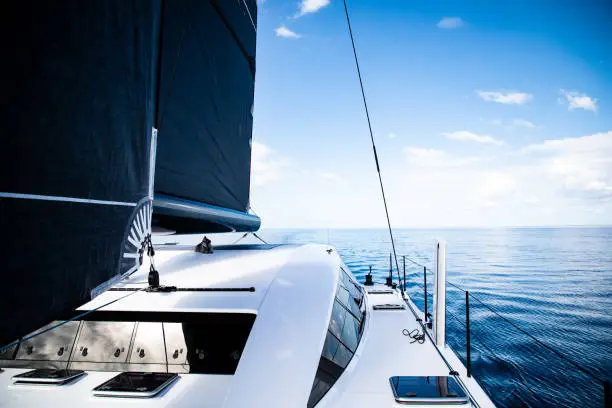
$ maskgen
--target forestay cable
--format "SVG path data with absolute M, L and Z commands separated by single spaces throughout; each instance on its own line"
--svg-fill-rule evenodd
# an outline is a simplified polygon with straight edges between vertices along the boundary
M 388 210 L 380 168 L 371 123 L 368 107 L 358 60 L 351 24 L 346 0 L 343 0 L 346 19 L 350 36 L 354 58 L 360 86 L 366 116 L 369 130 L 372 147 L 377 171 L 384 205 L 387 223 L 389 231 L 398 279 L 398 282 L 401 282 L 399 272 L 399 265 L 397 257 L 390 219 Z M 400 289 L 403 295 L 404 291 L 401 284 Z

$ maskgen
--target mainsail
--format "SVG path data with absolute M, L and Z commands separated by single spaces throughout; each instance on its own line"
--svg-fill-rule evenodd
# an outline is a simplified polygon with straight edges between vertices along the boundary
M 239 218 L 235 212 L 246 213 L 249 203 L 252 114 L 255 71 L 256 1 L 232 0 L 205 1 L 192 0 L 188 1 L 165 1 L 162 25 L 162 51 L 158 109 L 156 114 L 159 127 L 158 149 L 155 178 L 156 209 L 154 223 L 179 232 L 193 232 L 212 228 L 216 231 L 228 231 L 236 228 L 226 226 L 213 216 L 213 226 L 207 216 L 214 209 L 229 209 L 234 211 L 223 211 L 224 219 Z M 246 223 L 241 229 L 254 229 L 248 226 L 249 220 L 244 218 L 238 223 Z M 260 221 L 255 218 L 256 230 Z M 195 202 L 209 204 L 202 207 Z
M 110 281 L 139 267 L 143 242 L 156 225 L 179 232 L 250 231 L 259 228 L 259 218 L 248 214 L 256 22 L 256 0 L 96 1 L 19 1 L 3 12 L 0 30 L 4 42 L 2 102 L 3 144 L 0 155 L 0 243 L 4 292 L 0 301 L 0 317 L 3 323 L 0 346 L 50 321 L 64 317 Z

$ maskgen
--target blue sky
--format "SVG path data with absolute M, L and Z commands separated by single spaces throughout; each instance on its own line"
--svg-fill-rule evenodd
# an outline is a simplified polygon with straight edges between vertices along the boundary
M 348 0 L 392 221 L 395 227 L 567 225 L 612 224 L 612 48 L 609 43 L 612 6 L 602 1 L 440 1 Z M 263 218 L 263 227 L 381 227 L 386 223 L 341 0 L 259 1 L 257 65 L 253 144 L 252 207 Z

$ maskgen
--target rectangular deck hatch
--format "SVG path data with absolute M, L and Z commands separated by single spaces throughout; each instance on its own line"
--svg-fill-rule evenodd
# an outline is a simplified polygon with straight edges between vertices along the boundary
M 455 378 L 446 376 L 437 377 L 433 376 L 429 377 L 420 377 L 394 376 L 389 379 L 390 383 L 395 399 L 398 403 L 407 404 L 433 405 L 444 404 L 467 404 L 469 399 Z
M 24 373 L 13 376 L 12 378 L 15 384 L 35 384 L 58 385 L 66 384 L 75 380 L 85 374 L 82 370 L 52 369 L 36 369 Z
M 179 378 L 177 374 L 165 373 L 137 372 L 123 372 L 93 389 L 93 395 L 101 397 L 120 397 L 143 398 L 149 398 L 158 394 L 174 382 Z
M 404 310 L 405 308 L 406 307 L 402 304 L 380 304 L 376 305 L 373 305 L 373 309 L 376 310 Z
M 376 295 L 383 294 L 393 294 L 394 292 L 393 290 L 377 289 L 371 289 L 373 290 L 368 290 L 368 294 Z

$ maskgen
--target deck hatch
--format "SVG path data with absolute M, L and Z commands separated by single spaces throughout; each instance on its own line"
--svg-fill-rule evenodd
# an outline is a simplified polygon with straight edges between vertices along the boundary
M 404 310 L 405 308 L 406 307 L 402 304 L 380 304 L 376 305 L 373 305 L 373 309 L 376 310 Z
M 394 376 L 389 379 L 391 388 L 393 392 L 395 399 L 398 403 L 405 404 L 435 405 L 440 404 L 466 404 L 470 401 L 464 391 L 454 377 L 444 376 L 421 377 L 403 376 Z
M 179 378 L 177 374 L 148 372 L 123 372 L 93 389 L 93 395 L 100 397 L 120 397 L 143 398 L 149 398 L 158 394 L 169 386 Z
M 50 369 L 37 369 L 13 376 L 12 378 L 15 384 L 63 385 L 71 382 L 79 378 L 85 374 L 82 370 L 51 369 Z
M 368 290 L 367 293 L 372 295 L 389 294 L 393 294 L 394 292 L 393 290 L 377 289 L 371 289 L 373 290 Z

